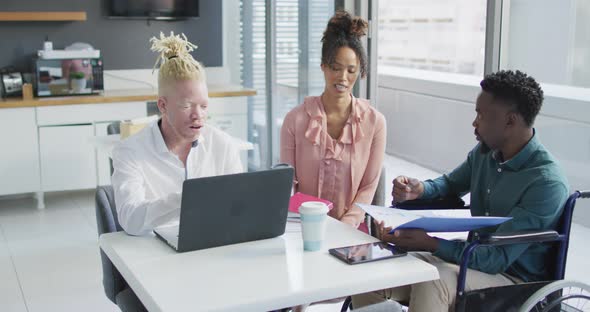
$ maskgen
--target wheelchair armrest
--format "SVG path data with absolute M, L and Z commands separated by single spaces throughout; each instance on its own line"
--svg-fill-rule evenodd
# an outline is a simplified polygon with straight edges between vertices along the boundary
M 471 255 L 476 248 L 480 246 L 495 246 L 522 243 L 537 243 L 555 241 L 564 239 L 564 237 L 557 232 L 552 230 L 546 231 L 524 231 L 501 233 L 481 234 L 465 248 L 461 257 L 460 269 L 457 284 L 457 292 L 459 295 L 463 295 L 468 265 Z
M 469 206 L 465 206 L 465 202 L 460 198 L 456 196 L 451 196 L 449 197 L 438 198 L 432 199 L 418 199 L 395 203 L 392 202 L 392 208 L 411 210 L 436 209 L 469 209 Z
M 551 230 L 546 231 L 521 231 L 515 232 L 501 233 L 481 234 L 479 237 L 479 244 L 482 245 L 492 246 L 501 245 L 513 244 L 526 243 L 538 243 L 559 240 L 560 236 L 558 232 Z

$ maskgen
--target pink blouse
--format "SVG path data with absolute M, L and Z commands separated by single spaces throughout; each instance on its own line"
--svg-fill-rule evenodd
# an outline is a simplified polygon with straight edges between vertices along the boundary
M 320 97 L 306 97 L 304 103 L 291 110 L 285 117 L 281 131 L 281 141 L 280 158 L 282 162 L 291 164 L 295 169 L 295 178 L 297 182 L 297 191 L 332 201 L 335 207 L 328 213 L 335 218 L 356 227 L 364 220 L 364 212 L 352 203 L 371 203 L 379 180 L 385 150 L 386 128 L 384 116 L 372 107 L 367 100 L 353 98 L 351 113 L 339 139 L 333 139 L 327 132 L 326 114 Z

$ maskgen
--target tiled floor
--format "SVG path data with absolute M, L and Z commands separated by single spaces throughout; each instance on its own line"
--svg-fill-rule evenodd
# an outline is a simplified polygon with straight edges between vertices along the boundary
M 10 199 L 4 198 L 0 199 L 0 311 L 119 311 L 105 296 L 102 287 L 101 267 L 97 243 L 97 236 L 94 209 L 94 190 L 84 191 L 46 194 L 46 210 L 37 210 L 35 201 L 31 198 Z M 583 239 L 590 236 L 590 229 L 574 224 L 566 277 L 577 279 L 590 284 L 590 272 L 586 263 L 590 255 L 590 251 L 584 247 Z M 386 163 L 387 173 L 387 181 L 400 174 L 410 175 L 420 179 L 436 176 L 437 173 L 393 157 L 387 157 Z M 340 304 L 314 305 L 307 311 L 339 311 Z M 388 195 L 392 191 L 388 183 Z M 386 202 L 392 201 L 390 194 Z
M 117 311 L 118 309 L 106 299 L 102 290 L 101 269 L 97 241 L 96 223 L 94 213 L 94 191 L 73 192 L 48 194 L 46 198 L 47 209 L 37 211 L 35 202 L 32 198 L 0 200 L 0 301 L 1 311 Z

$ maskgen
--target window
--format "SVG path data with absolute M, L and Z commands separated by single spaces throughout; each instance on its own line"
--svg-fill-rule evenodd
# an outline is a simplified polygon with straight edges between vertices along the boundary
M 248 97 L 248 140 L 254 144 L 254 150 L 250 151 L 248 157 L 248 170 L 255 170 L 262 167 L 268 167 L 265 148 L 267 139 L 266 126 L 266 104 L 267 100 L 266 91 L 266 38 L 265 33 L 266 21 L 265 0 L 253 0 L 251 1 L 241 1 L 242 37 L 242 78 L 244 86 L 256 89 L 258 93 L 254 96 Z
M 398 67 L 432 71 L 483 76 L 484 66 L 486 11 L 486 0 L 379 0 L 378 31 L 378 66 L 379 74 L 385 74 L 394 73 Z
M 530 74 L 539 81 L 545 83 L 590 88 L 590 1 L 560 0 L 513 0 L 504 4 L 507 8 L 502 9 L 508 14 L 502 18 L 508 21 L 502 32 L 502 50 L 500 62 L 502 68 L 522 70 Z
M 242 1 L 242 77 L 245 86 L 257 89 L 257 95 L 249 98 L 248 108 L 249 120 L 249 141 L 254 143 L 255 147 L 249 157 L 249 169 L 254 170 L 269 167 L 277 162 L 279 157 L 279 136 L 283 115 L 302 102 L 305 96 L 322 94 L 324 81 L 320 66 L 321 44 L 320 40 L 328 20 L 334 13 L 334 1 L 290 0 L 269 0 L 274 12 L 267 12 L 266 1 L 261 0 Z M 268 67 L 267 60 L 267 49 L 270 44 L 275 62 Z M 267 37 L 266 24 L 274 20 L 272 27 L 275 34 L 274 38 Z M 268 77 L 273 77 L 271 94 L 272 98 L 267 97 Z M 270 18 L 270 14 L 274 14 L 274 19 Z M 271 125 L 267 126 L 270 119 Z
M 501 36 L 500 69 L 517 69 L 525 72 L 539 81 L 544 92 L 544 100 L 540 115 L 535 122 L 535 126 L 541 136 L 543 143 L 561 163 L 565 170 L 572 190 L 586 188 L 590 183 L 590 108 L 590 1 L 568 0 L 514 0 L 504 3 Z M 581 202 L 574 215 L 574 221 L 590 226 L 589 204 Z

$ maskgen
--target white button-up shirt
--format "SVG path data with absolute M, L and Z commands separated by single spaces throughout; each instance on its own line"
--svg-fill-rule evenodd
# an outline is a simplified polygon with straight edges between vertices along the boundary
M 237 144 L 229 135 L 209 125 L 202 127 L 198 142 L 190 151 L 187 158 L 186 167 L 176 155 L 169 151 L 164 141 L 157 120 L 140 132 L 128 138 L 116 146 L 113 151 L 113 162 L 114 172 L 112 178 L 119 223 L 126 232 L 132 235 L 143 235 L 148 233 L 158 226 L 169 223 L 178 222 L 180 212 L 182 185 L 185 179 L 236 173 L 243 172 Z

